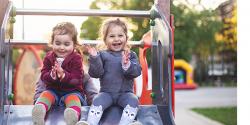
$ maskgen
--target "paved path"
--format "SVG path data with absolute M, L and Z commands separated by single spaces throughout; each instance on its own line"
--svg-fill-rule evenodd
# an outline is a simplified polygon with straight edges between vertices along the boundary
M 209 88 L 200 88 L 193 90 L 177 90 L 175 94 L 175 121 L 176 125 L 222 125 L 222 124 L 215 121 L 209 119 L 203 116 L 191 111 L 190 109 L 196 107 L 216 107 L 233 106 L 237 106 L 237 88 L 228 87 L 224 88 L 220 87 L 212 88 L 213 87 Z

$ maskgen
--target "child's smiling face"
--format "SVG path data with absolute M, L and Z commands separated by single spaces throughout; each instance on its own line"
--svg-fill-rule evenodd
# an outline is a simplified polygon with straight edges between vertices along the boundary
M 127 42 L 127 38 L 125 33 L 122 27 L 117 25 L 113 25 L 108 29 L 108 33 L 105 39 L 105 43 L 108 49 L 112 51 L 119 51 L 123 50 Z
M 64 58 L 66 57 L 73 52 L 74 48 L 74 44 L 72 39 L 70 35 L 66 34 L 64 35 L 56 35 L 54 36 L 53 47 L 52 45 L 53 49 L 53 50 L 57 56 L 58 57 Z

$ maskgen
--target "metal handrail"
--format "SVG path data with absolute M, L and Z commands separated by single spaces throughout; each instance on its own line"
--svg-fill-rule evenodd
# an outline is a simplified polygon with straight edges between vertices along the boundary
M 50 42 L 49 41 L 45 40 L 26 40 L 10 39 L 6 39 L 5 42 L 5 44 L 16 45 L 46 45 Z M 96 45 L 102 43 L 104 43 L 100 40 L 81 40 L 79 43 L 82 45 L 86 44 L 91 45 Z M 128 41 L 128 44 L 132 46 L 142 46 L 143 44 L 143 42 L 141 41 Z
M 6 83 L 6 72 L 5 73 L 6 63 L 5 61 L 6 57 L 6 53 L 7 51 L 5 47 L 5 35 L 7 27 L 8 20 L 10 15 L 12 6 L 13 6 L 11 2 L 9 2 L 7 7 L 6 10 L 1 27 L 0 32 L 0 68 L 1 72 L 0 81 L 1 79 L 0 84 L 1 88 L 0 93 L 0 110 L 1 116 L 3 116 L 4 104 L 4 103 L 7 99 L 7 95 L 6 94 L 10 93 L 8 92 L 10 91 L 5 89 L 9 89 L 9 79 Z M 7 108 L 6 111 L 9 112 L 9 108 Z M 2 123 L 2 121 L 0 121 L 1 125 Z M 7 72 L 8 74 L 9 72 L 9 71 Z M 8 54 L 7 56 L 9 56 Z M 2 120 L 1 118 L 0 120 Z
M 69 10 L 51 9 L 29 9 L 17 8 L 16 10 L 16 14 L 19 15 L 36 15 L 53 16 L 100 16 L 117 17 L 131 17 L 146 18 L 150 18 L 150 11 L 128 10 L 99 10 L 95 9 L 87 10 Z
M 0 34 L 0 55 L 4 54 L 2 53 L 4 50 L 3 43 L 4 45 L 5 37 L 5 32 L 7 28 L 7 25 L 8 21 L 11 11 L 13 4 L 12 6 L 12 2 L 9 2 L 9 4 L 6 10 L 6 13 L 5 13 L 1 27 Z

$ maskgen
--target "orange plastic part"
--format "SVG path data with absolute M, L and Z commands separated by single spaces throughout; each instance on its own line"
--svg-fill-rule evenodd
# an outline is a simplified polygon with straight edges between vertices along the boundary
M 145 34 L 144 34 L 142 39 L 144 44 L 144 48 L 139 48 L 139 60 L 142 67 L 142 78 L 143 82 L 142 87 L 142 93 L 140 99 L 139 99 L 141 104 L 145 105 L 150 104 L 152 104 L 152 99 L 150 95 L 151 95 L 152 90 L 148 90 L 148 66 L 146 58 L 146 50 L 151 47 L 152 40 L 151 33 L 150 31 Z

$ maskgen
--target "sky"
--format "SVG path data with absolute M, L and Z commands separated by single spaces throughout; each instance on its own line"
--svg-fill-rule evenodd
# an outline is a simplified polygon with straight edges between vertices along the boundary
M 73 16 L 27 16 L 17 15 L 16 18 L 16 22 L 14 25 L 14 39 L 18 39 L 18 40 L 22 39 L 29 40 L 46 40 L 48 39 L 52 29 L 57 23 L 64 21 L 69 21 L 76 25 L 78 32 L 80 32 L 80 28 L 83 21 L 87 19 L 87 17 Z M 90 3 L 95 0 L 11 0 L 16 8 L 41 9 L 51 9 L 80 10 L 84 10 L 89 9 Z M 215 8 L 219 5 L 219 3 L 226 1 L 224 0 L 203 0 L 202 4 L 203 4 L 208 8 L 214 9 Z M 197 3 L 198 0 L 187 0 L 191 3 Z M 185 0 L 177 0 L 180 1 L 185 2 Z M 24 19 L 24 24 L 23 22 Z
M 27 16 L 17 15 L 16 17 L 16 21 L 14 25 L 14 39 L 39 40 L 44 40 L 48 39 L 52 29 L 57 23 L 65 21 L 69 21 L 73 23 L 77 28 L 78 32 L 80 32 L 80 28 L 83 21 L 87 19 L 87 17 L 73 16 Z M 15 7 L 18 8 L 37 9 L 56 9 L 75 10 L 84 10 L 89 9 L 90 4 L 94 0 L 12 0 Z M 24 26 L 24 30 L 23 28 L 23 24 Z M 24 19 L 24 23 L 23 22 Z
M 196 5 L 194 9 L 198 10 L 202 10 L 203 8 L 200 6 L 201 5 L 205 7 L 205 9 L 216 9 L 220 3 L 227 1 L 228 0 L 201 0 L 201 2 L 199 6 L 199 2 L 198 1 L 200 0 L 174 0 L 174 4 L 183 3 L 187 3 L 187 2 L 191 4 L 192 5 Z

